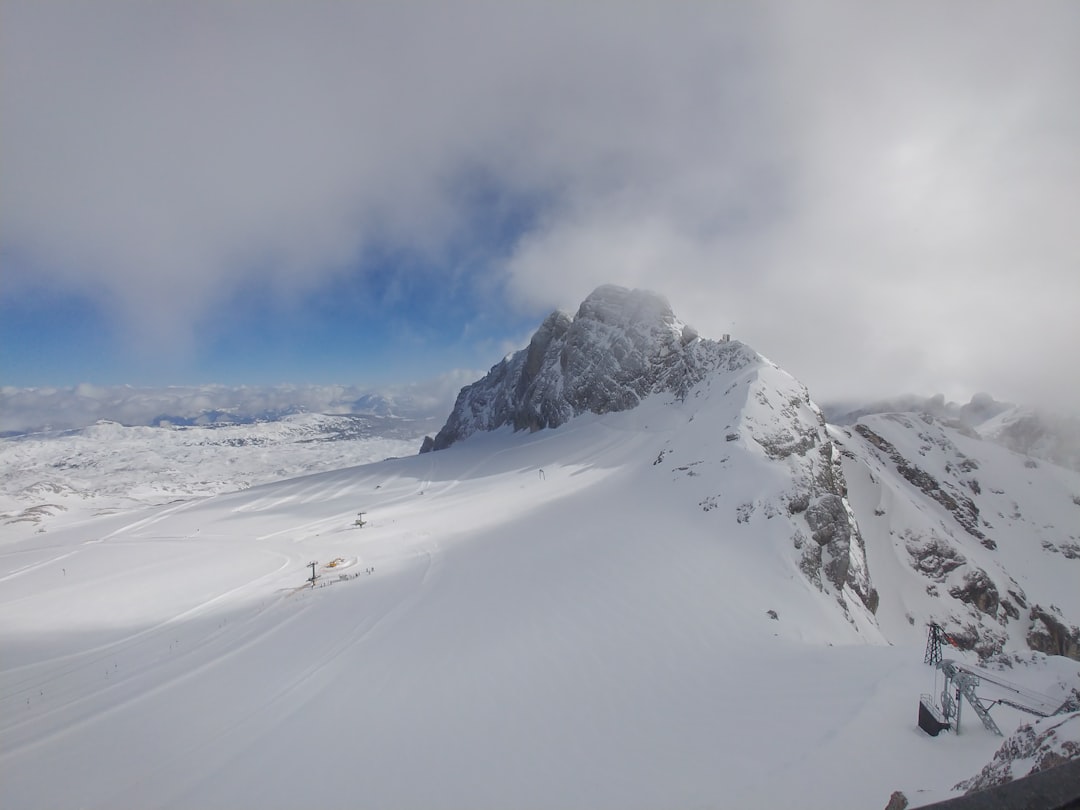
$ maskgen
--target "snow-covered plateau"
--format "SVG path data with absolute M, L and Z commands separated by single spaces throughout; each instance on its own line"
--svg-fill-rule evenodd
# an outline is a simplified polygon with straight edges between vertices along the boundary
M 224 491 L 190 489 L 173 502 L 68 511 L 0 526 L 0 800 L 4 808 L 219 807 L 526 808 L 883 807 L 897 788 L 917 805 L 954 795 L 989 763 L 1003 742 L 967 712 L 960 732 L 929 737 L 916 724 L 920 695 L 941 689 L 941 673 L 923 663 L 928 622 L 939 622 L 956 644 L 945 655 L 988 677 L 979 689 L 988 701 L 1021 694 L 1046 706 L 1063 706 L 1080 688 L 1080 473 L 1008 448 L 930 413 L 874 413 L 829 426 L 803 385 L 739 341 L 708 342 L 680 323 L 653 296 L 601 287 L 575 316 L 551 316 L 530 346 L 463 391 L 433 451 Z M 1035 719 L 1004 702 L 991 711 L 1006 736 Z M 138 457 L 109 497 L 115 500 L 146 465 Z M 6 475 L 18 464 L 18 442 L 2 446 Z M 217 463 L 207 480 L 228 481 L 227 466 Z M 335 441 L 310 446 L 335 461 Z
M 123 425 L 104 419 L 86 428 L 20 435 L 0 440 L 0 526 L 10 526 L 15 536 L 19 525 L 39 532 L 68 522 L 149 505 L 245 489 L 250 486 L 414 453 L 418 441 L 430 426 L 429 419 L 366 415 L 334 415 L 299 413 L 272 420 L 201 425 Z

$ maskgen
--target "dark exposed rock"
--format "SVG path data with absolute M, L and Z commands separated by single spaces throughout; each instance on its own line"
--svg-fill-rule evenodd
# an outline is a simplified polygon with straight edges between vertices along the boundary
M 846 510 L 840 497 L 834 494 L 825 494 L 805 510 L 805 518 L 811 530 L 813 539 L 820 545 L 824 546 L 837 541 L 846 542 L 850 536 L 850 527 L 848 523 Z
M 504 359 L 480 380 L 462 389 L 449 419 L 434 439 L 430 449 L 441 450 L 479 430 L 493 430 L 509 424 L 515 430 L 536 430 L 558 426 L 585 412 L 600 414 L 631 409 L 648 395 L 667 391 L 682 398 L 711 371 L 723 368 L 734 371 L 752 362 L 758 355 L 736 341 L 719 342 L 703 339 L 676 319 L 667 302 L 655 293 L 606 285 L 593 292 L 581 305 L 575 316 L 553 311 L 536 332 L 528 347 Z
M 880 599 L 872 586 L 866 564 L 865 543 L 854 517 L 846 502 L 847 488 L 841 461 L 842 453 L 832 441 L 814 439 L 819 452 L 810 461 L 809 491 L 798 491 L 787 498 L 788 514 L 803 514 L 816 547 L 804 549 L 801 565 L 804 572 L 816 564 L 822 570 L 809 578 L 821 587 L 821 573 L 839 592 L 848 585 L 871 612 L 876 611 Z M 794 400 L 785 404 L 784 408 L 797 408 L 801 403 Z
M 951 641 L 957 648 L 966 651 L 973 650 L 978 642 L 979 638 L 977 629 L 973 625 L 961 628 L 950 627 L 948 634 Z
M 974 651 L 983 661 L 1001 653 L 1007 640 L 1007 635 L 994 631 L 984 626 L 970 622 L 959 627 L 949 624 L 948 628 L 948 635 L 958 649 Z
M 766 435 L 754 435 L 755 440 L 763 447 L 769 457 L 775 459 L 782 459 L 794 454 L 800 456 L 804 455 L 817 444 L 817 437 L 815 432 L 808 431 L 797 433 L 790 430 L 785 430 Z
M 875 613 L 879 601 L 878 594 L 872 587 L 865 564 L 865 547 L 863 539 L 841 495 L 835 492 L 828 492 L 819 497 L 805 509 L 804 517 L 811 531 L 811 537 L 815 542 L 805 550 L 801 564 L 804 572 L 811 566 L 816 565 L 822 568 L 827 579 L 840 592 L 846 584 L 851 587 L 870 611 Z M 819 575 L 810 578 L 820 584 Z
M 864 599 L 864 602 L 871 613 L 876 614 L 880 603 L 880 595 L 876 588 L 870 587 Z
M 821 575 L 823 555 L 821 546 L 815 543 L 809 543 L 804 545 L 800 562 L 800 568 L 805 576 L 812 582 L 821 588 Z
M 1016 732 L 1005 740 L 992 759 L 977 775 L 954 786 L 953 790 L 963 790 L 968 794 L 1007 783 L 1020 778 L 1052 768 L 1074 759 L 1080 758 L 1080 728 L 1080 714 L 1075 713 L 1046 718 L 1019 727 Z
M 899 791 L 894 791 L 891 795 L 889 801 L 883 810 L 905 810 L 909 805 L 909 801 L 903 792 Z
M 805 493 L 801 493 L 790 498 L 787 502 L 788 512 L 793 515 L 805 512 L 809 506 L 809 495 Z
M 939 582 L 943 582 L 947 574 L 966 563 L 966 560 L 960 552 L 942 538 L 935 536 L 924 542 L 920 542 L 915 538 L 909 539 L 906 544 L 906 548 L 916 569 L 931 579 Z
M 899 473 L 910 483 L 943 506 L 968 533 L 981 540 L 986 536 L 979 528 L 979 510 L 972 499 L 953 487 L 941 484 L 931 475 L 907 459 L 889 442 L 864 424 L 860 423 L 854 429 L 875 447 L 887 454 Z
M 842 472 L 842 466 L 838 457 L 834 457 L 834 446 L 832 442 L 824 442 L 819 449 L 819 462 L 814 483 L 819 491 L 838 495 L 843 498 L 847 496 L 847 485 Z
M 1031 606 L 1030 617 L 1032 624 L 1026 638 L 1029 648 L 1051 655 L 1062 655 L 1080 661 L 1080 628 L 1066 625 L 1057 612 L 1045 609 L 1038 604 Z
M 967 572 L 964 576 L 962 586 L 957 586 L 950 589 L 950 595 L 966 603 L 974 605 L 980 612 L 992 616 L 996 614 L 1000 603 L 998 590 L 988 574 L 981 567 Z

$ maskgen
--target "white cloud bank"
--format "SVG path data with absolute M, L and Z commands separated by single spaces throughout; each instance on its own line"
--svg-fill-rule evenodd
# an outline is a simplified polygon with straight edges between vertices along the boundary
M 98 298 L 145 343 L 192 343 L 201 322 L 246 284 L 287 296 L 321 286 L 375 249 L 403 250 L 434 260 L 478 234 L 468 190 L 480 182 L 505 206 L 528 206 L 533 214 L 500 257 L 469 270 L 527 312 L 572 306 L 602 281 L 649 287 L 667 294 L 679 314 L 709 336 L 730 330 L 804 379 L 819 398 L 941 390 L 955 398 L 983 389 L 1013 399 L 1074 406 L 1080 399 L 1073 349 L 1080 344 L 1080 147 L 1080 5 L 1070 2 L 631 4 L 240 2 L 89 3 L 8 0 L 0 9 L 0 234 L 6 257 L 5 296 L 50 284 Z
M 266 419 L 298 411 L 332 414 L 370 414 L 418 419 L 442 418 L 449 414 L 460 388 L 480 376 L 477 371 L 457 370 L 426 381 L 385 387 L 376 391 L 341 385 L 228 386 L 224 385 L 149 387 L 79 385 L 63 388 L 32 388 L 0 387 L 0 432 L 20 433 L 29 431 L 78 429 L 104 419 L 128 425 L 157 425 L 167 422 L 203 424 Z

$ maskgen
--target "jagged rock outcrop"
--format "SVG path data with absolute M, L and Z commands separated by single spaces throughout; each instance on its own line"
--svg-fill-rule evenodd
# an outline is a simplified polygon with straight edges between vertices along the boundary
M 1031 649 L 1051 655 L 1060 655 L 1080 661 L 1080 628 L 1066 625 L 1062 620 L 1059 612 L 1053 608 L 1045 609 L 1036 603 L 1030 611 L 1031 626 L 1027 634 L 1027 643 Z
M 1080 570 L 1071 552 L 1078 539 L 1074 494 L 1080 487 L 1080 479 L 1071 471 L 1007 451 L 970 430 L 964 430 L 927 413 L 890 413 L 866 416 L 842 434 L 856 458 L 847 466 L 848 479 L 857 482 L 856 502 L 865 510 L 857 515 L 875 548 L 892 547 L 900 564 L 924 578 L 925 598 L 912 595 L 905 604 L 903 617 L 913 626 L 921 620 L 940 623 L 960 648 L 975 650 L 983 658 L 994 656 L 1018 641 L 1033 650 L 1074 657 L 1080 654 L 1080 632 L 1075 627 L 1080 608 L 1073 583 Z
M 821 412 L 803 385 L 748 347 L 736 341 L 705 339 L 676 318 L 667 302 L 656 293 L 610 286 L 600 287 L 584 300 L 575 315 L 555 311 L 546 318 L 526 348 L 503 359 L 482 379 L 462 389 L 447 422 L 435 437 L 425 440 L 421 452 L 441 450 L 475 433 L 508 426 L 516 431 L 555 428 L 584 413 L 602 414 L 633 409 L 647 397 L 664 393 L 693 410 L 691 392 L 702 401 L 727 402 L 725 421 L 714 424 L 715 435 L 747 456 L 748 470 L 770 469 L 790 477 L 787 494 L 756 492 L 750 501 L 729 502 L 738 526 L 787 513 L 803 573 L 848 612 L 853 594 L 872 614 L 879 602 L 867 566 L 864 542 L 848 501 L 839 448 L 831 440 Z M 730 496 L 722 492 L 705 493 L 698 503 L 706 511 L 716 510 Z M 721 481 L 727 457 L 719 454 L 709 460 Z M 705 468 L 678 467 L 690 477 L 698 477 Z M 665 449 L 651 461 L 654 466 L 664 461 Z M 803 544 L 797 539 L 808 534 L 811 539 Z M 694 467 L 707 460 L 693 459 Z
M 1000 602 L 998 589 L 985 570 L 978 568 L 966 573 L 961 584 L 954 587 L 949 590 L 950 595 L 966 603 L 974 605 L 979 611 L 990 616 L 996 615 Z
M 897 471 L 914 486 L 946 508 L 961 527 L 971 535 L 981 540 L 985 540 L 987 536 L 978 528 L 979 518 L 979 511 L 972 499 L 948 482 L 940 483 L 931 475 L 898 452 L 894 446 L 867 426 L 861 423 L 855 426 L 855 430 L 871 444 L 886 453 L 895 465 Z M 976 468 L 965 464 L 965 471 Z
M 953 790 L 964 790 L 966 794 L 1008 783 L 1019 778 L 1051 768 L 1080 757 L 1080 712 L 1036 720 L 1030 724 L 1021 725 L 1015 733 L 1005 740 L 990 762 L 977 775 L 954 786 Z
M 865 544 L 854 515 L 846 499 L 846 486 L 840 466 L 830 463 L 834 447 L 830 441 L 820 447 L 829 474 L 816 476 L 810 493 L 797 496 L 799 507 L 805 498 L 807 505 L 803 515 L 815 544 L 805 548 L 801 565 L 805 573 L 816 566 L 839 593 L 846 587 L 851 588 L 872 613 L 877 611 L 879 595 L 872 586 L 866 561 Z
M 503 359 L 482 379 L 462 389 L 448 421 L 424 450 L 441 450 L 475 432 L 510 426 L 515 430 L 535 430 L 556 427 L 585 412 L 604 413 L 631 409 L 647 396 L 667 391 L 681 398 L 710 371 L 722 367 L 734 370 L 749 363 L 757 355 L 740 343 L 701 339 L 694 329 L 677 320 L 665 298 L 651 292 L 604 285 L 587 297 L 573 317 L 562 311 L 551 312 L 534 335 L 528 347 Z

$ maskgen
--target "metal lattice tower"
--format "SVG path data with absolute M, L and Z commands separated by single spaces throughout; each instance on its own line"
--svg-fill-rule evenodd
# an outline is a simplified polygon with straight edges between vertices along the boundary
M 989 711 L 975 692 L 975 687 L 979 685 L 980 681 L 979 677 L 956 666 L 953 661 L 944 661 L 938 665 L 946 677 L 945 686 L 942 697 L 943 706 L 947 717 L 951 708 L 948 704 L 949 698 L 948 694 L 950 682 L 956 684 L 955 709 L 955 733 L 960 734 L 960 721 L 961 695 L 966 699 L 982 722 L 985 728 L 998 736 L 1003 736 L 1002 732 L 990 715 Z
M 924 663 L 934 666 L 939 665 L 942 659 L 941 646 L 941 641 L 945 634 L 941 626 L 935 623 L 928 623 L 929 631 L 924 659 Z

